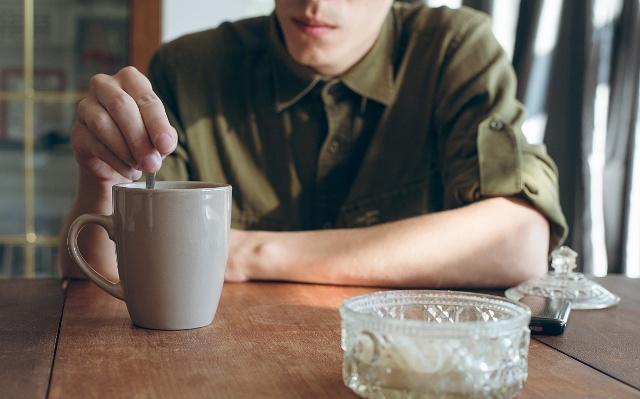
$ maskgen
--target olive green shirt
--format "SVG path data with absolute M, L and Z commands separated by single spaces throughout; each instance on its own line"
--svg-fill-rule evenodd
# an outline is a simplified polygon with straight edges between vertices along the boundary
M 185 36 L 160 48 L 150 64 L 150 79 L 179 135 L 179 147 L 163 164 L 159 178 L 169 180 L 195 180 L 225 182 L 233 186 L 232 226 L 243 229 L 288 230 L 366 226 L 459 207 L 484 198 L 499 196 L 519 196 L 527 199 L 551 222 L 551 248 L 565 238 L 567 227 L 559 202 L 557 169 L 542 145 L 529 145 L 519 128 L 524 117 L 523 106 L 515 99 L 516 81 L 510 62 L 492 34 L 487 16 L 465 8 L 458 10 L 394 4 L 372 49 L 343 76 L 326 78 L 295 62 L 287 53 L 275 15 L 225 23 L 214 29 Z

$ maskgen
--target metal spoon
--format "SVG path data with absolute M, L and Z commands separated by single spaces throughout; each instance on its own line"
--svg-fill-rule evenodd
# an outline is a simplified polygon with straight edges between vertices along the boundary
M 146 189 L 154 189 L 155 186 L 156 174 L 155 172 L 151 173 L 148 173 L 146 176 Z

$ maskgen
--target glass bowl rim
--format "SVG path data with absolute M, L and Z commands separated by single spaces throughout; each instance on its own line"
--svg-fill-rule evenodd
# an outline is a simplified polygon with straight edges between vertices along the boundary
M 530 309 L 525 305 L 507 298 L 494 295 L 463 291 L 445 290 L 389 290 L 387 291 L 378 291 L 348 298 L 343 301 L 340 307 L 341 322 L 346 323 L 359 323 L 364 328 L 414 335 L 438 335 L 443 333 L 448 336 L 453 335 L 457 336 L 464 335 L 506 334 L 510 333 L 515 329 L 528 328 L 531 314 Z M 412 320 L 389 318 L 382 318 L 376 315 L 361 313 L 351 308 L 354 304 L 363 301 L 369 301 L 377 299 L 383 299 L 392 295 L 398 295 L 398 299 L 421 297 L 434 299 L 440 297 L 455 300 L 470 300 L 490 305 L 505 307 L 512 311 L 513 315 L 505 319 L 488 322 L 484 321 L 464 321 L 452 323 L 427 323 L 421 320 Z M 406 303 L 416 303 L 415 299 Z

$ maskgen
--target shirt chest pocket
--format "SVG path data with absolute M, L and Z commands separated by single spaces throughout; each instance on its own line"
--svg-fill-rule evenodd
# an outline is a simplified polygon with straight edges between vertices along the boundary
M 424 214 L 439 208 L 438 204 L 442 202 L 440 198 L 433 195 L 428 179 L 418 181 L 388 189 L 372 190 L 372 196 L 347 203 L 342 208 L 337 221 L 338 227 L 363 227 L 407 218 Z

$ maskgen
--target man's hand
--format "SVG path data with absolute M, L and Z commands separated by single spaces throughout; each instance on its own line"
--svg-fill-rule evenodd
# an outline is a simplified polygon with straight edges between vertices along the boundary
M 109 187 L 114 184 L 139 179 L 142 172 L 155 172 L 161 167 L 162 157 L 172 152 L 177 145 L 177 135 L 175 129 L 170 125 L 161 101 L 154 92 L 148 79 L 135 68 L 130 66 L 124 68 L 113 76 L 99 74 L 91 77 L 89 95 L 78 104 L 77 116 L 71 135 L 71 141 L 81 173 L 85 178 Z
M 247 282 L 250 278 L 250 271 L 248 270 L 256 251 L 259 251 L 260 245 L 256 243 L 256 237 L 261 233 L 257 232 L 245 231 L 232 229 L 230 232 L 229 243 L 229 249 L 227 265 L 225 273 L 225 281 L 232 282 Z
M 126 67 L 113 76 L 99 74 L 91 77 L 89 94 L 78 105 L 77 116 L 71 135 L 71 143 L 80 168 L 76 197 L 61 235 L 59 262 L 64 276 L 78 277 L 83 275 L 68 256 L 65 240 L 70 223 L 79 215 L 85 213 L 108 214 L 112 212 L 111 187 L 115 184 L 136 180 L 141 177 L 141 172 L 155 172 L 160 168 L 163 157 L 172 152 L 177 144 L 177 131 L 170 125 L 162 103 L 154 92 L 148 79 L 133 67 Z M 104 230 L 97 226 L 87 226 L 80 235 L 79 244 L 84 257 L 101 274 L 112 280 L 118 280 L 114 247 Z

